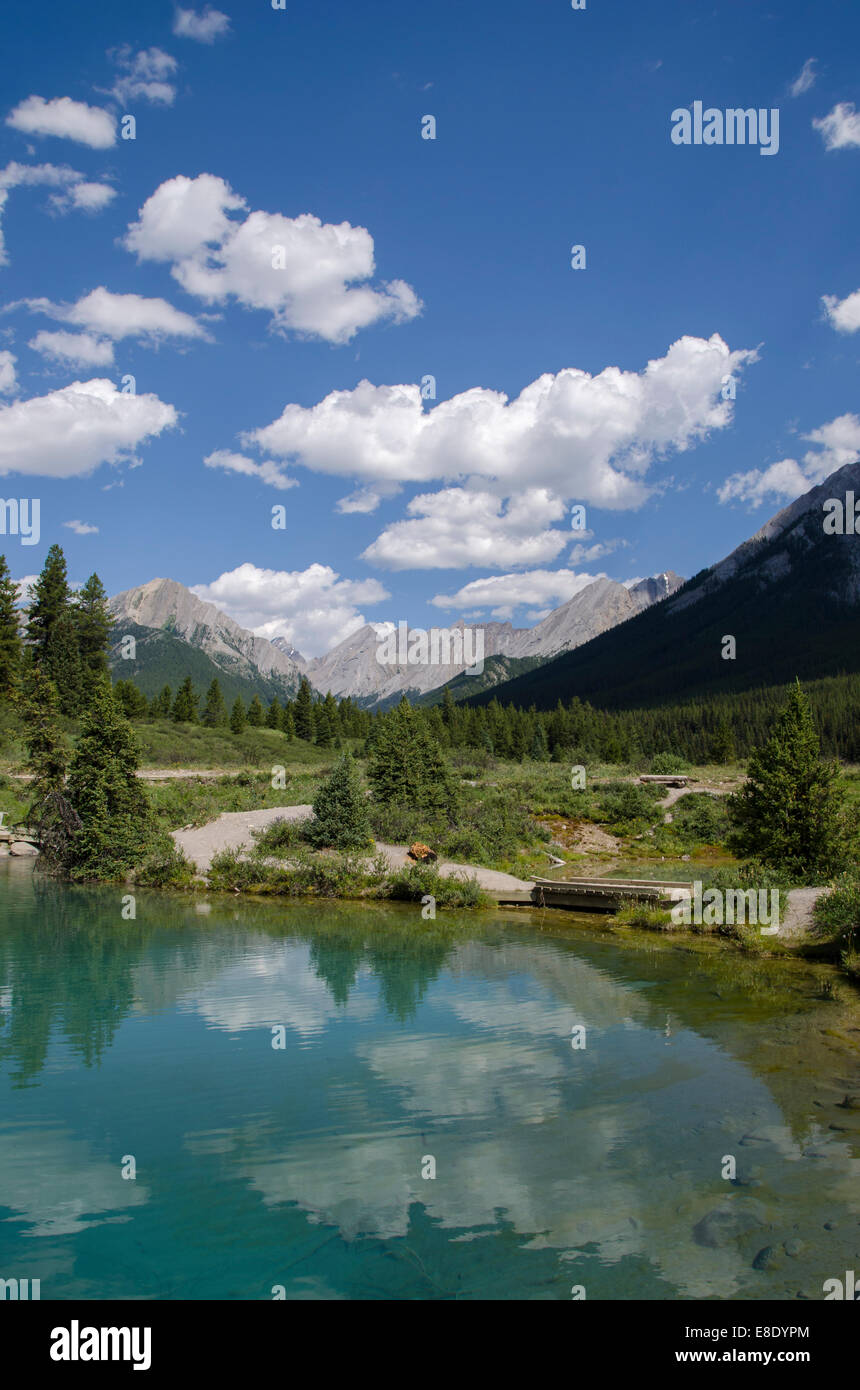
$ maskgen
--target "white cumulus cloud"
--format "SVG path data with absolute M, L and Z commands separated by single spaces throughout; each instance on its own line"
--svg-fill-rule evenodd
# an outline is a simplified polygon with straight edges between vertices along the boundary
M 191 316 L 177 309 L 163 298 L 149 298 L 130 293 L 114 293 L 101 286 L 88 293 L 72 305 L 56 305 L 47 300 L 29 300 L 28 307 L 58 320 L 116 340 L 132 337 L 145 339 L 155 342 L 167 337 L 211 340 L 208 331 Z
M 311 407 L 289 404 L 272 424 L 244 433 L 241 442 L 319 472 L 351 477 L 366 485 L 479 478 L 502 497 L 525 487 L 545 487 L 559 496 L 617 509 L 637 507 L 649 496 L 644 477 L 652 460 L 672 450 L 686 451 L 713 430 L 726 428 L 732 421 L 732 401 L 722 399 L 723 383 L 757 358 L 754 350 L 731 351 L 717 334 L 708 340 L 683 336 L 660 358 L 652 359 L 640 373 L 608 367 L 595 376 L 573 367 L 542 375 L 511 401 L 505 394 L 478 386 L 424 411 L 419 385 L 376 386 L 364 379 L 354 390 L 336 390 Z
M 102 464 L 128 461 L 137 447 L 178 423 L 177 410 L 154 395 L 121 393 L 110 379 L 95 379 L 84 382 L 75 382 L 51 393 L 0 407 L 0 476 L 12 473 L 62 478 L 88 475 Z
M 41 331 L 27 344 L 31 349 L 49 358 L 59 362 L 91 367 L 112 365 L 114 359 L 113 344 L 108 340 L 100 340 L 87 333 L 71 333 L 64 331 Z
M 551 522 L 562 520 L 567 512 L 563 502 L 545 489 L 528 487 L 505 502 L 492 492 L 452 487 L 434 494 L 422 494 L 414 497 L 406 507 L 411 519 L 390 524 L 364 552 L 362 558 L 386 568 L 397 570 L 424 568 L 454 568 L 473 566 L 497 568 L 552 561 L 569 542 L 569 532 L 551 528 Z
M 841 148 L 860 147 L 860 114 L 856 110 L 853 103 L 838 103 L 826 117 L 813 119 L 812 126 L 820 132 L 828 151 Z
M 298 485 L 297 480 L 284 473 L 281 465 L 272 460 L 265 460 L 258 462 L 238 453 L 225 450 L 217 450 L 204 458 L 204 465 L 209 468 L 225 470 L 247 476 L 255 477 L 262 482 L 279 490 L 286 490 Z
M 832 325 L 838 331 L 844 333 L 852 333 L 860 329 L 860 290 L 856 290 L 841 301 L 836 296 L 828 295 L 822 296 L 822 301 L 826 314 Z
M 549 611 L 567 601 L 592 583 L 597 576 L 575 572 L 569 569 L 550 570 L 538 569 L 523 572 L 492 576 L 469 582 L 452 594 L 437 594 L 429 601 L 438 608 L 478 613 L 488 610 L 492 616 L 503 620 L 512 617 L 515 609 L 525 605 L 538 606 Z
M 108 149 L 116 142 L 116 123 L 114 117 L 106 110 L 64 97 L 47 100 L 37 95 L 32 95 L 17 106 L 6 118 L 6 124 L 28 135 L 51 136 L 73 140 L 96 149 Z
M 721 503 L 740 501 L 754 508 L 769 500 L 792 501 L 825 480 L 831 473 L 860 457 L 860 416 L 845 413 L 802 437 L 817 447 L 806 452 L 801 463 L 792 458 L 783 459 L 762 470 L 756 469 L 731 475 L 717 491 Z
M 230 26 L 230 18 L 225 14 L 208 6 L 203 11 L 197 12 L 191 9 L 178 8 L 174 17 L 173 32 L 175 36 L 188 38 L 210 45 L 217 38 L 228 33 Z
M 364 625 L 365 619 L 355 605 L 383 601 L 391 596 L 377 579 L 343 580 L 329 565 L 313 564 L 303 571 L 288 572 L 261 568 L 246 562 L 209 584 L 192 586 L 192 592 L 205 601 L 212 602 L 242 625 L 269 639 L 281 635 L 306 656 L 322 655 Z
M 336 344 L 348 342 L 358 330 L 383 319 L 399 322 L 415 317 L 422 307 L 412 288 L 399 279 L 375 287 L 368 283 L 375 272 L 373 239 L 367 229 L 346 223 L 325 224 L 308 212 L 295 218 L 261 211 L 247 212 L 247 204 L 220 177 L 204 174 L 192 179 L 180 175 L 161 184 L 140 209 L 138 221 L 130 225 L 124 245 L 140 259 L 171 263 L 171 273 L 187 292 L 211 304 L 234 298 L 245 307 L 269 311 L 275 330 L 319 337 Z
M 79 520 L 71 520 L 63 523 L 63 526 L 73 531 L 79 536 L 91 534 L 97 534 L 99 531 L 99 527 Z

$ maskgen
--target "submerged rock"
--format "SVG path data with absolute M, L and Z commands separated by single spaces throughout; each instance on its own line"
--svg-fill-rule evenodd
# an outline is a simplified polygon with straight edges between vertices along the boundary
M 710 1248 L 721 1248 L 765 1224 L 765 1214 L 761 1204 L 751 1201 L 742 1205 L 726 1205 L 716 1208 L 701 1219 L 693 1229 L 693 1238 L 697 1244 Z

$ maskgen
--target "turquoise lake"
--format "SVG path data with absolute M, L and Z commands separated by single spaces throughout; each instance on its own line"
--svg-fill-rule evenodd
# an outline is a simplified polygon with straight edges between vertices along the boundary
M 8 859 L 0 864 L 0 1278 L 40 1279 L 42 1299 L 273 1299 L 493 1299 L 570 1299 L 576 1285 L 591 1299 L 821 1299 L 823 1281 L 860 1266 L 860 1010 L 857 992 L 830 969 L 757 960 L 703 941 L 614 933 L 599 919 L 515 911 L 421 917 L 420 908 L 137 893 L 135 921 L 122 920 L 122 889 L 68 888 Z

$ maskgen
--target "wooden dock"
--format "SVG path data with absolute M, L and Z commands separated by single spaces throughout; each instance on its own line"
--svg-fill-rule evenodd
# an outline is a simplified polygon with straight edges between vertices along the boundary
M 603 878 L 559 879 L 536 878 L 532 889 L 516 890 L 500 890 L 496 895 L 498 904 L 547 907 L 603 913 L 615 912 L 630 902 L 644 902 L 656 907 L 670 907 L 693 894 L 693 882 L 673 882 L 639 879 L 613 880 Z

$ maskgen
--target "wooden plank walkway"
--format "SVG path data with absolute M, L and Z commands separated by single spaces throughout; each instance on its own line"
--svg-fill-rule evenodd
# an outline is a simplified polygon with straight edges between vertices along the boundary
M 498 904 L 540 906 L 606 913 L 616 911 L 629 902 L 645 902 L 654 906 L 670 906 L 693 894 L 693 882 L 673 882 L 639 879 L 614 880 L 593 878 L 571 879 L 550 879 L 536 878 L 531 889 L 498 892 L 496 896 Z

